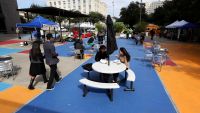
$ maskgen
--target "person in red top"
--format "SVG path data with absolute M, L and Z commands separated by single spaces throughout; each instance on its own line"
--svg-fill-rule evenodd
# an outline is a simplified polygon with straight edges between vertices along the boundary
M 74 29 L 73 32 L 73 36 L 76 40 L 79 36 L 79 33 L 77 29 Z

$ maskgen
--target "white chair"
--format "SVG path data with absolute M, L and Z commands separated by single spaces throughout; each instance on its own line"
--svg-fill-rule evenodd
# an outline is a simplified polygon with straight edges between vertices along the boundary
M 147 60 L 152 61 L 153 59 L 154 54 L 149 50 L 148 49 L 145 53 L 145 55 L 144 59 Z
M 135 90 L 133 86 L 133 82 L 135 82 L 136 77 L 134 72 L 130 69 L 126 70 L 127 77 L 126 80 L 127 81 L 131 82 L 130 83 L 130 87 L 128 87 L 125 89 L 123 90 L 126 91 L 134 91 Z
M 113 101 L 113 89 L 116 89 L 120 87 L 117 83 L 103 83 L 90 80 L 86 78 L 82 78 L 84 79 L 79 80 L 80 83 L 84 85 L 83 92 L 84 92 L 83 97 L 85 97 L 87 95 L 88 91 L 87 86 L 90 87 L 100 89 L 106 89 L 107 90 L 108 88 L 108 91 L 109 89 L 108 94 L 110 101 Z
M 158 44 L 156 45 L 154 45 L 153 48 L 153 52 L 154 54 L 158 54 L 160 50 L 161 46 Z
M 163 63 L 164 65 L 166 61 L 167 56 L 166 58 L 166 54 L 158 54 L 153 57 L 153 62 L 154 68 L 156 64 L 157 65 L 160 67 L 160 72 L 162 68 Z

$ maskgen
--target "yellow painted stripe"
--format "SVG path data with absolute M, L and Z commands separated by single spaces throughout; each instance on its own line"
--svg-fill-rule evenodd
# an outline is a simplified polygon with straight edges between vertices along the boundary
M 26 104 L 31 100 L 38 95 L 42 93 L 42 91 L 38 89 L 30 90 L 25 87 L 19 86 L 14 86 L 2 92 L 0 92 L 0 113 L 12 113 L 14 112 L 21 107 Z

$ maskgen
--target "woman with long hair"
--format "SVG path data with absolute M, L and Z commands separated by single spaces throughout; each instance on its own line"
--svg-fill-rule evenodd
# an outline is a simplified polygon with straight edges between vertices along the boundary
M 118 60 L 119 58 L 120 62 L 125 64 L 126 66 L 126 70 L 128 70 L 129 66 L 130 58 L 131 58 L 129 54 L 125 48 L 123 47 L 121 47 L 119 51 Z M 118 73 L 113 75 L 114 77 L 114 81 L 117 82 L 117 79 L 119 74 Z
M 30 63 L 30 68 L 29 73 L 31 77 L 30 83 L 28 87 L 30 89 L 34 89 L 33 83 L 37 75 L 42 75 L 43 77 L 44 83 L 48 82 L 47 81 L 46 74 L 46 70 L 44 62 L 44 57 L 42 53 L 41 52 L 40 46 L 40 42 L 36 41 L 34 43 L 33 41 L 32 48 L 29 53 Z
M 123 47 L 121 47 L 119 52 L 119 56 L 118 57 L 120 61 L 126 65 L 126 69 L 128 69 L 129 68 L 130 56 L 126 49 Z

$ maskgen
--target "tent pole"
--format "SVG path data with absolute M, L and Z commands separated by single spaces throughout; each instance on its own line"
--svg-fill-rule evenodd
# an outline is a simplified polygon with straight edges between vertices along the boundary
M 44 36 L 43 37 L 45 43 L 45 38 L 46 34 L 44 29 Z
M 81 31 L 80 26 L 80 18 L 79 20 L 79 38 L 81 38 L 81 32 L 80 29 Z
M 108 55 L 108 67 L 110 64 L 110 55 Z
M 54 31 L 55 35 L 54 39 L 56 39 L 56 31 L 54 26 Z
M 60 29 L 60 33 L 61 43 L 62 41 L 62 33 L 61 22 L 59 22 Z
M 71 22 L 70 18 L 68 19 L 69 23 L 69 32 L 71 32 L 71 25 L 70 27 Z
M 29 19 L 29 14 L 30 13 L 26 12 L 27 16 L 27 22 L 29 22 L 30 18 Z M 32 42 L 32 31 L 30 31 L 31 39 Z

